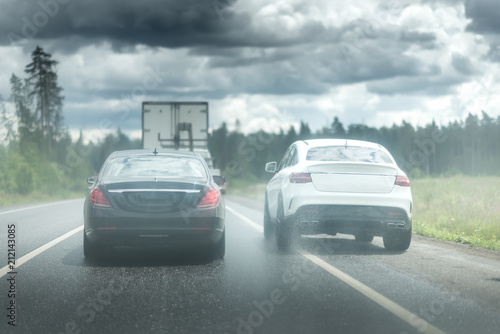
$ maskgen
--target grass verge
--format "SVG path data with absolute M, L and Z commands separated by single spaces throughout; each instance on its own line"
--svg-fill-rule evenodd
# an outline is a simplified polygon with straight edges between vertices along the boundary
M 253 181 L 238 179 L 233 179 L 227 186 L 226 192 L 229 194 L 237 195 L 264 201 L 265 197 L 265 190 L 267 183 L 262 183 L 262 181 L 254 180 Z
M 495 250 L 500 250 L 500 177 L 475 177 L 455 176 L 447 178 L 426 178 L 412 181 L 412 191 L 415 208 L 413 218 L 414 231 L 419 234 L 443 240 L 448 240 L 483 248 Z
M 81 198 L 85 197 L 85 193 L 79 192 L 63 191 L 57 194 L 47 194 L 40 192 L 34 192 L 28 195 L 11 194 L 1 193 L 0 191 L 0 207 L 21 204 L 41 202 L 47 202 L 61 200 L 77 198 Z

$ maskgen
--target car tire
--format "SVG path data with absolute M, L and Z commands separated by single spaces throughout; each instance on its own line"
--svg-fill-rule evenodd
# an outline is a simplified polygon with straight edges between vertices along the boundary
M 83 249 L 84 257 L 90 259 L 94 259 L 98 257 L 103 255 L 103 247 L 99 245 L 94 244 L 88 240 L 88 238 L 85 232 L 83 234 Z
M 213 259 L 215 260 L 219 260 L 224 258 L 225 254 L 225 229 L 224 231 L 221 238 L 218 243 L 213 246 L 211 254 Z
M 388 232 L 383 236 L 383 240 L 384 246 L 387 250 L 402 251 L 406 251 L 409 247 L 411 242 L 412 232 L 412 227 L 408 230 L 393 230 Z
M 276 222 L 276 230 L 275 232 L 276 244 L 279 250 L 285 251 L 285 250 L 289 249 L 292 239 L 292 231 L 289 225 L 285 220 L 284 215 L 281 198 L 280 200 L 277 213 Z
M 375 236 L 364 233 L 360 233 L 355 235 L 355 241 L 358 242 L 364 242 L 369 243 L 373 241 L 374 237 Z
M 263 227 L 263 231 L 265 239 L 269 239 L 274 235 L 275 231 L 275 224 L 272 223 L 271 220 L 268 207 L 267 197 L 266 195 L 264 212 Z

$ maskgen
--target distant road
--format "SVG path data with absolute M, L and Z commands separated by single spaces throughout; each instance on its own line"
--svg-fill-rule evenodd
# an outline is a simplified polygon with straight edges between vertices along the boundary
M 500 256 L 498 252 L 489 252 L 415 236 L 409 251 L 402 253 L 385 251 L 379 237 L 369 244 L 358 244 L 349 236 L 304 238 L 289 253 L 278 252 L 273 241 L 266 241 L 262 234 L 262 202 L 227 195 L 226 199 L 227 209 L 227 243 L 225 260 L 208 262 L 199 258 L 196 253 L 182 254 L 178 251 L 118 249 L 108 258 L 97 262 L 85 260 L 82 251 L 83 199 L 0 208 L 0 293 L 1 317 L 0 332 L 13 333 L 291 333 L 497 333 L 500 326 Z M 7 241 L 9 225 L 15 225 L 16 254 L 15 298 L 7 297 L 10 290 Z M 10 300 L 15 300 L 16 327 L 7 325 Z

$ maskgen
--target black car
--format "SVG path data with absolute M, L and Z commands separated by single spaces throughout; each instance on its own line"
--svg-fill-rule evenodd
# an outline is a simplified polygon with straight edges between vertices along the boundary
M 225 204 L 220 192 L 220 186 L 224 184 L 224 179 L 219 176 L 212 176 L 203 157 L 197 153 L 172 150 L 157 151 L 145 150 L 114 151 L 105 161 L 98 175 L 89 177 L 87 181 L 91 186 L 84 205 L 84 238 L 83 242 L 84 256 L 88 258 L 100 257 L 106 248 L 117 246 L 187 246 L 198 249 L 216 259 L 224 258 L 225 251 Z

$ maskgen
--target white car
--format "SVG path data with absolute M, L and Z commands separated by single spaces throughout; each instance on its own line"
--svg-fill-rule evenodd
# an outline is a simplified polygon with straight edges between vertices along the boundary
M 334 235 L 338 233 L 354 235 L 357 242 L 371 242 L 374 236 L 382 236 L 385 249 L 402 251 L 408 249 L 412 234 L 412 196 L 408 177 L 397 165 L 390 153 L 382 146 L 376 143 L 346 139 L 317 139 L 313 140 L 296 141 L 288 148 L 280 163 L 270 162 L 266 164 L 265 170 L 275 174 L 266 187 L 264 217 L 264 234 L 267 239 L 275 233 L 277 248 L 286 249 L 294 237 L 303 234 L 314 234 L 323 233 Z

